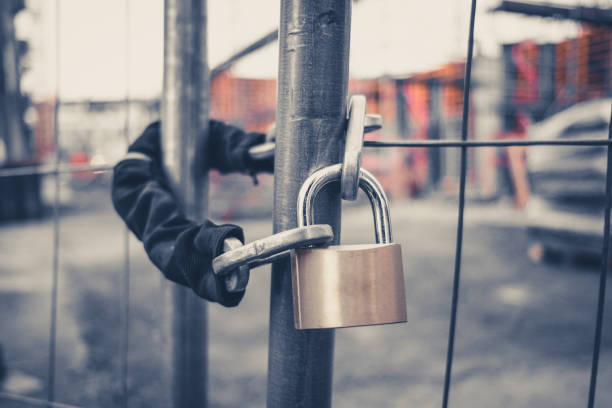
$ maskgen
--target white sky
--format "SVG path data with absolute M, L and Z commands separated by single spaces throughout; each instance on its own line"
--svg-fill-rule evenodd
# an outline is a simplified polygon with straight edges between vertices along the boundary
M 103 100 L 124 98 L 127 90 L 133 98 L 150 98 L 158 96 L 161 90 L 163 62 L 163 0 L 28 0 L 27 4 L 36 13 L 22 13 L 16 23 L 20 35 L 32 39 L 32 69 L 24 80 L 24 86 L 36 99 L 54 96 L 56 88 L 56 57 L 60 58 L 59 90 L 63 100 Z M 446 62 L 465 56 L 470 0 L 363 0 L 353 7 L 351 46 L 351 75 L 358 77 L 374 77 L 382 75 L 399 75 L 432 69 Z M 209 64 L 213 67 L 238 50 L 277 26 L 280 13 L 280 0 L 208 0 Z M 502 43 L 530 39 L 541 42 L 556 41 L 577 34 L 576 24 L 501 13 L 487 13 L 501 0 L 479 0 L 476 21 L 476 39 L 480 53 L 492 56 L 498 55 Z M 238 64 L 233 71 L 239 76 L 274 78 L 277 73 L 278 45 L 274 43 Z M 611 5 L 609 1 L 556 0 L 557 3 Z M 60 1 L 59 47 L 56 47 L 55 24 L 56 1 Z

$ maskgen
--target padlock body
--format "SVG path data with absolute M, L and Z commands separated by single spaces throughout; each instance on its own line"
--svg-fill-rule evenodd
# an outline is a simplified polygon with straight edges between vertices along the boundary
M 291 252 L 293 297 L 295 328 L 302 329 L 333 328 L 406 322 L 406 308 L 404 279 L 402 263 L 401 246 L 395 243 L 389 244 L 341 245 L 322 248 L 308 248 L 296 249 Z

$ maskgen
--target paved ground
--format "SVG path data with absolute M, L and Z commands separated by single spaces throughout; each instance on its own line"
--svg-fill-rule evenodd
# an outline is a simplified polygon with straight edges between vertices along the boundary
M 598 275 L 596 267 L 568 263 L 533 265 L 526 256 L 528 244 L 522 225 L 522 216 L 503 206 L 467 207 L 461 288 L 451 407 L 573 407 L 586 405 L 594 328 Z M 448 331 L 457 210 L 453 203 L 432 201 L 391 203 L 395 241 L 403 245 L 409 320 L 407 324 L 338 330 L 336 337 L 333 407 L 440 407 Z M 87 193 L 78 202 L 91 210 L 67 210 L 62 218 L 60 254 L 60 298 L 56 378 L 56 397 L 60 402 L 89 407 L 119 407 L 120 326 L 124 229 L 104 196 Z M 50 278 L 52 261 L 52 225 L 49 219 L 34 223 L 0 226 L 0 339 L 10 374 L 1 391 L 45 398 L 47 377 Z M 265 405 L 269 293 L 269 269 L 254 270 L 245 300 L 236 310 L 210 306 L 210 378 L 212 407 L 260 407 Z M 168 345 L 165 328 L 170 287 L 150 265 L 138 242 L 131 240 L 131 277 L 129 379 L 130 407 L 168 407 L 169 376 L 165 351 Z M 596 406 L 612 407 L 612 303 L 608 300 Z M 368 207 L 347 208 L 343 217 L 343 240 L 348 244 L 372 239 Z M 249 241 L 270 233 L 270 220 L 237 220 L 244 227 Z M 0 407 L 24 407 L 14 403 L 0 397 Z

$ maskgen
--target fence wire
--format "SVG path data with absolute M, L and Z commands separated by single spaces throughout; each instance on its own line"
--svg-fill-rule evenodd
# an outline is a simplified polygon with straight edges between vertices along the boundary
M 461 261 L 463 238 L 463 224 L 464 216 L 467 163 L 467 146 L 461 146 L 460 169 L 460 180 L 456 245 L 450 320 L 444 386 L 442 405 L 445 408 L 448 406 L 452 372 L 458 303 L 461 266 Z M 462 118 L 461 139 L 464 143 L 468 138 L 469 101 L 473 53 L 476 0 L 472 0 L 469 29 L 468 46 L 465 73 Z
M 120 343 L 120 376 L 121 392 L 120 403 L 122 408 L 128 408 L 128 365 L 129 343 L 130 321 L 130 253 L 129 249 L 130 237 L 130 232 L 126 224 L 123 229 L 124 260 L 122 277 L 119 281 L 120 287 L 118 291 L 120 295 L 120 318 L 122 333 Z M 130 131 L 131 109 L 130 110 L 131 85 L 130 76 L 131 64 L 130 52 L 131 54 L 130 11 L 131 0 L 125 0 L 125 20 L 124 27 L 125 31 L 124 35 L 126 39 L 125 56 L 125 107 L 124 138 L 126 151 L 130 144 Z
M 0 392 L 0 400 L 2 399 L 32 406 L 37 406 L 51 408 L 83 408 L 78 406 L 63 403 L 53 402 L 47 399 L 43 399 L 25 396 L 17 394 L 10 393 Z

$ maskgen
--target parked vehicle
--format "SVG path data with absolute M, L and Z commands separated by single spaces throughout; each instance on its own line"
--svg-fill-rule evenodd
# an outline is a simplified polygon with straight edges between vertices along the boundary
M 526 207 L 526 214 L 529 236 L 540 249 L 540 254 L 566 254 L 570 256 L 595 255 L 601 252 L 603 229 L 603 213 L 605 198 L 606 148 L 602 146 L 534 146 L 529 148 L 527 155 L 527 166 L 532 192 L 531 197 Z M 558 113 L 530 128 L 530 139 L 606 139 L 608 135 L 608 125 L 612 99 L 599 99 L 580 103 Z

